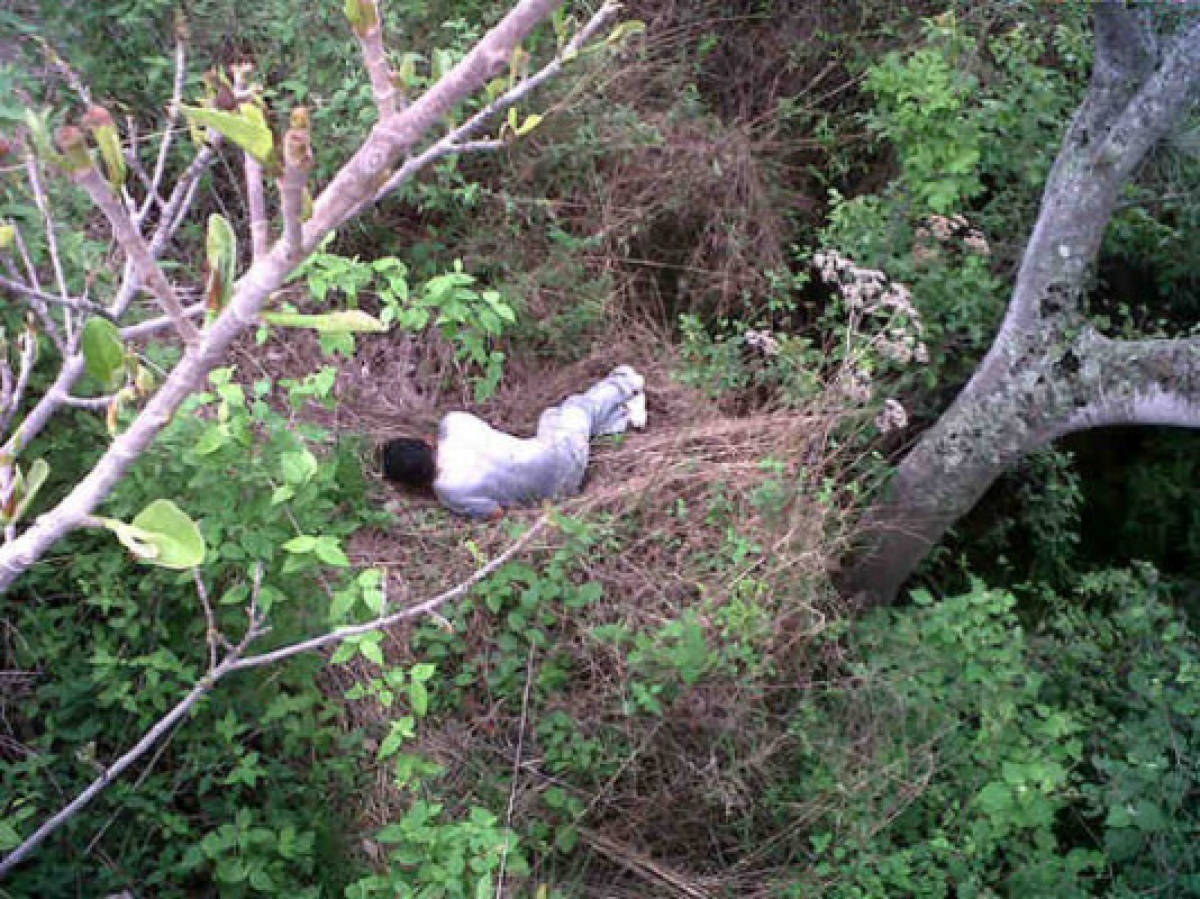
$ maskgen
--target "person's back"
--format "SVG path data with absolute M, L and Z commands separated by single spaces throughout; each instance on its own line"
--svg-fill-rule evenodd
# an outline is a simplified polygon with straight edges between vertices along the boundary
M 441 503 L 455 513 L 472 517 L 486 517 L 503 508 L 529 505 L 544 499 L 576 493 L 581 485 L 583 468 L 572 464 L 570 459 L 539 438 L 517 438 L 493 428 L 472 414 L 464 412 L 451 412 L 444 417 L 439 428 L 437 451 L 437 476 L 432 486 Z

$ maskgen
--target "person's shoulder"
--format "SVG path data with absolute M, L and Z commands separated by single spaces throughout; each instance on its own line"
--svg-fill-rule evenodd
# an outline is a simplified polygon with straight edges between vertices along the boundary
M 439 427 L 439 439 L 443 440 L 452 435 L 475 433 L 491 430 L 490 426 L 481 419 L 473 414 L 465 411 L 452 411 L 445 414 L 441 420 Z

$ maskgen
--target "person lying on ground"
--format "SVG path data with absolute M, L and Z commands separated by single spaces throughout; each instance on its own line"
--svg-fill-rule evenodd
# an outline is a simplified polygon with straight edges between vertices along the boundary
M 623 433 L 628 427 L 643 428 L 646 424 L 644 378 L 630 366 L 621 365 L 583 394 L 575 394 L 540 414 L 535 437 L 519 438 L 497 430 L 473 414 L 459 411 L 448 413 L 441 421 L 435 448 L 420 438 L 396 438 L 383 444 L 382 467 L 385 479 L 418 488 L 432 487 L 439 501 L 452 512 L 471 518 L 499 517 L 504 509 L 579 494 L 589 459 L 590 438 Z

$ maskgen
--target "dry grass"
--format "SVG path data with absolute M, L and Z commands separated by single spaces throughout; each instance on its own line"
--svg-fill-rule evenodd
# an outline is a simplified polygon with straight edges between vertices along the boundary
M 601 145 L 590 175 L 549 189 L 536 157 L 508 174 L 501 195 L 529 213 L 519 240 L 508 222 L 482 224 L 461 255 L 492 258 L 495 240 L 511 242 L 512 269 L 541 272 L 521 286 L 526 315 L 545 321 L 571 307 L 579 277 L 611 285 L 601 318 L 566 355 L 549 346 L 547 356 L 511 350 L 501 390 L 480 408 L 471 404 L 465 376 L 442 341 L 389 335 L 361 337 L 355 360 L 339 363 L 332 409 L 307 408 L 299 414 L 371 440 L 432 433 L 444 411 L 467 407 L 514 434 L 530 434 L 541 409 L 598 380 L 619 364 L 632 364 L 647 376 L 649 429 L 596 443 L 584 493 L 559 505 L 562 513 L 587 520 L 599 537 L 594 551 L 573 561 L 573 576 L 601 584 L 602 601 L 562 616 L 523 674 L 534 680 L 551 660 L 569 666 L 570 682 L 553 690 L 535 690 L 527 709 L 518 694 L 488 686 L 503 622 L 480 608 L 455 621 L 480 681 L 458 692 L 456 707 L 422 723 L 416 751 L 444 766 L 438 796 L 497 809 L 510 799 L 517 830 L 545 816 L 541 796 L 551 786 L 563 787 L 587 809 L 580 819 L 583 846 L 569 861 L 535 858 L 534 882 L 573 883 L 583 896 L 769 896 L 778 864 L 803 833 L 772 822 L 762 794 L 789 778 L 788 696 L 810 684 L 826 660 L 813 639 L 843 610 L 827 579 L 846 534 L 848 510 L 817 498 L 821 477 L 844 463 L 830 434 L 842 425 L 838 414 L 736 403 L 740 416 L 676 381 L 672 330 L 680 312 L 735 316 L 766 297 L 767 271 L 786 262 L 788 215 L 816 208 L 803 190 L 780 191 L 778 135 L 769 127 L 769 111 L 790 85 L 758 68 L 719 87 L 734 114 L 723 120 L 676 114 L 679 89 L 662 60 L 693 45 L 703 30 L 728 27 L 715 3 L 712 21 L 691 22 L 671 2 L 638 12 L 650 24 L 647 52 L 604 76 L 600 102 L 637 109 L 640 125 L 658 139 L 632 141 L 620 121 L 596 116 Z M 388 530 L 358 533 L 348 548 L 355 565 L 385 567 L 392 603 L 413 603 L 461 579 L 509 542 L 512 526 L 538 513 L 514 511 L 505 522 L 466 522 L 448 517 L 430 497 L 407 494 L 379 481 L 377 497 L 395 513 Z M 648 635 L 694 611 L 713 648 L 740 640 L 754 651 L 756 664 L 709 674 L 668 701 L 660 716 L 629 713 L 630 683 L 636 675 L 626 650 L 596 639 L 595 627 L 612 623 Z M 596 781 L 567 780 L 547 768 L 537 725 L 553 712 L 564 712 L 609 754 L 609 769 Z M 244 366 L 297 377 L 315 368 L 316 340 L 301 333 L 246 351 Z M 381 765 L 359 808 L 365 831 L 398 817 L 412 799 Z M 396 711 L 358 701 L 347 706 L 348 726 L 378 736 Z M 575 128 L 590 107 L 576 96 L 534 136 L 534 145 Z M 543 195 L 555 226 L 589 242 L 585 250 L 559 256 L 544 243 Z M 419 660 L 407 626 L 387 635 L 386 655 L 398 665 Z M 362 660 L 326 673 L 332 692 L 375 674 Z M 526 555 L 537 566 L 551 559 L 564 541 L 552 532 Z M 732 632 L 733 609 L 751 606 L 766 624 Z M 721 58 L 718 70 L 737 73 L 736 58 Z M 769 22 L 756 22 L 757 34 L 776 40 Z M 836 87 L 837 74 L 824 74 L 821 91 Z M 799 70 L 786 77 L 810 80 L 817 73 Z
M 514 359 L 503 388 L 480 412 L 495 423 L 527 434 L 544 406 L 588 385 L 619 363 L 633 364 L 646 374 L 650 425 L 644 432 L 597 442 L 583 494 L 559 505 L 563 513 L 592 521 L 604 537 L 594 553 L 576 560 L 577 576 L 602 585 L 603 601 L 564 618 L 552 634 L 553 648 L 534 655 L 534 675 L 553 653 L 569 659 L 573 682 L 549 696 L 537 696 L 524 729 L 525 750 L 513 796 L 515 827 L 544 815 L 539 795 L 562 780 L 541 767 L 536 724 L 551 711 L 565 711 L 587 735 L 622 753 L 615 775 L 574 793 L 586 804 L 583 864 L 568 876 L 579 884 L 597 883 L 595 896 L 753 895 L 750 884 L 770 877 L 762 863 L 739 867 L 735 831 L 773 832 L 760 805 L 761 793 L 786 774 L 787 715 L 775 712 L 773 694 L 794 689 L 821 660 L 805 650 L 840 608 L 827 583 L 827 571 L 845 528 L 839 508 L 815 501 L 813 484 L 830 467 L 836 415 L 767 409 L 731 419 L 706 397 L 672 379 L 673 353 L 661 334 L 625 331 L 626 336 L 565 367 L 531 357 Z M 379 481 L 378 498 L 396 514 L 393 527 L 358 534 L 348 547 L 354 564 L 386 568 L 391 602 L 413 603 L 461 579 L 509 542 L 512 525 L 538 513 L 513 511 L 506 522 L 467 522 L 447 516 L 430 497 L 408 495 Z M 747 638 L 764 661 L 753 676 L 714 675 L 681 692 L 660 718 L 625 715 L 632 669 L 624 652 L 591 636 L 596 625 L 621 623 L 634 632 L 651 632 L 695 609 L 714 647 L 729 637 L 720 624 L 721 609 L 750 597 L 771 625 Z M 521 729 L 521 707 L 511 696 L 494 693 L 482 679 L 464 692 L 458 710 L 422 724 L 417 751 L 445 767 L 438 792 L 462 801 L 494 804 L 493 791 L 512 766 Z M 326 422 L 376 438 L 429 431 L 443 411 L 463 404 L 450 393 L 417 393 L 409 339 L 380 337 L 364 342 L 358 359 L 342 364 L 337 381 L 338 405 Z M 411 800 L 382 767 L 361 802 L 364 830 L 397 818 Z M 491 664 L 499 621 L 478 609 L 466 620 L 466 655 Z M 350 727 L 381 734 L 395 711 L 360 701 L 346 707 Z M 397 628 L 384 643 L 390 662 L 418 662 L 410 646 L 411 628 Z M 359 660 L 360 666 L 329 671 L 329 687 L 338 692 L 375 672 Z M 270 345 L 280 366 L 289 352 L 299 372 L 310 348 L 298 334 L 289 347 Z M 528 553 L 535 564 L 549 559 L 563 542 L 552 533 Z M 770 479 L 789 487 L 774 501 L 756 498 Z M 739 558 L 730 547 L 738 540 L 750 548 Z

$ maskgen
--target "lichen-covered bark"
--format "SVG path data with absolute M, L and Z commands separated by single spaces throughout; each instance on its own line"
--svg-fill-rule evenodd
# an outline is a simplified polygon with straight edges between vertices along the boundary
M 1070 431 L 1112 424 L 1168 424 L 1200 428 L 1200 343 L 1194 340 L 1114 341 L 1097 334 L 1085 321 L 1079 301 L 1121 188 L 1148 150 L 1182 118 L 1200 88 L 1200 23 L 1193 22 L 1160 53 L 1145 14 L 1118 3 L 1102 3 L 1096 8 L 1096 59 L 1088 94 L 1072 121 L 1046 185 L 1039 216 L 1025 252 L 1005 319 L 991 350 L 955 402 L 899 465 L 885 500 L 872 511 L 866 524 L 866 549 L 847 577 L 846 587 L 869 603 L 889 603 L 922 557 L 957 519 L 969 511 L 997 477 L 1025 454 Z

